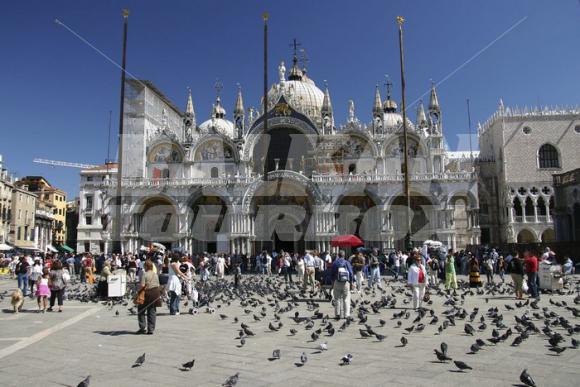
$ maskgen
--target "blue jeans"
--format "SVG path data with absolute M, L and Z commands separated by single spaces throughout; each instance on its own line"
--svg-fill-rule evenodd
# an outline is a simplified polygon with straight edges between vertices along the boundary
M 170 299 L 169 306 L 169 310 L 171 315 L 174 315 L 179 312 L 180 296 L 176 292 L 170 291 L 169 293 Z
M 399 275 L 400 271 L 400 266 L 395 266 L 394 269 L 394 274 L 395 280 L 398 280 Z
M 28 274 L 20 274 L 20 272 L 17 276 L 18 280 L 18 288 L 22 290 L 24 296 L 27 296 L 28 290 Z
M 370 275 L 368 285 L 369 288 L 372 288 L 375 283 L 377 284 L 380 289 L 381 285 L 380 267 L 372 268 L 371 266 L 370 271 Z
M 538 291 L 538 286 L 537 279 L 538 276 L 536 272 L 529 272 L 527 273 L 528 279 L 528 284 L 529 292 L 531 297 L 536 298 L 539 296 Z

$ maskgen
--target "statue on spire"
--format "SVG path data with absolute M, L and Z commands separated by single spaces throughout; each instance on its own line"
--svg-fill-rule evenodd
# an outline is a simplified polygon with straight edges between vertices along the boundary
M 348 123 L 354 123 L 355 121 L 355 107 L 354 102 L 351 98 L 348 102 Z
M 286 69 L 284 61 L 281 61 L 281 62 L 278 68 L 279 76 L 280 83 L 282 84 L 285 82 L 286 76 Z

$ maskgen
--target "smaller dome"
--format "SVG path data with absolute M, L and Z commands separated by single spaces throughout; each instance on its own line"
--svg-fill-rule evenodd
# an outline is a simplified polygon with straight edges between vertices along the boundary
M 397 128 L 402 125 L 403 121 L 402 115 L 400 113 L 396 112 L 385 112 L 383 116 L 383 119 L 384 127 L 388 128 L 389 127 L 393 128 L 393 127 Z M 412 129 L 414 127 L 411 121 L 410 121 L 408 117 L 407 120 L 406 124 L 408 129 Z
M 221 134 L 227 136 L 232 139 L 234 139 L 236 135 L 235 131 L 235 127 L 234 123 L 230 121 L 223 118 L 212 118 L 200 124 L 199 128 L 201 133 L 205 134 L 210 133 L 216 133 Z
M 386 112 L 396 112 L 397 108 L 398 107 L 396 102 L 390 99 L 388 99 L 384 102 L 383 106 L 383 110 Z

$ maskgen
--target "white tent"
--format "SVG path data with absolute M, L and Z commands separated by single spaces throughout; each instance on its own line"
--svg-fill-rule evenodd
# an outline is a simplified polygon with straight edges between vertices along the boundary
M 52 244 L 48 244 L 46 247 L 48 251 L 55 253 L 59 251 L 52 245 Z
M 5 243 L 0 243 L 0 251 L 8 251 L 13 249 L 13 247 Z

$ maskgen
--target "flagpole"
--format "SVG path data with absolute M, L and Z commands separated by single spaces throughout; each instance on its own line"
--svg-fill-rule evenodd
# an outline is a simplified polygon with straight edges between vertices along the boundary
M 403 134 L 404 160 L 404 194 L 406 201 L 406 210 L 407 232 L 405 236 L 405 248 L 408 249 L 412 248 L 411 241 L 411 208 L 410 190 L 408 160 L 408 137 L 406 121 L 406 101 L 405 97 L 406 88 L 405 79 L 404 60 L 403 37 L 403 24 L 405 20 L 402 16 L 397 16 L 396 21 L 398 25 L 399 29 L 400 67 L 401 76 L 402 104 Z
M 263 224 L 262 235 L 260 235 L 260 252 L 264 251 L 266 231 L 268 227 L 268 216 L 269 197 L 267 194 L 267 188 L 266 184 L 268 171 L 268 161 L 267 157 L 268 147 L 268 141 L 265 140 L 268 132 L 268 101 L 267 97 L 268 87 L 268 27 L 269 13 L 265 11 L 262 16 L 264 24 L 263 69 L 263 129 L 261 141 L 263 142 L 263 172 L 264 188 L 266 193 L 264 196 L 264 204 L 266 207 L 266 212 L 262 211 L 263 217 Z
M 113 252 L 118 253 L 122 253 L 121 232 L 121 227 L 122 183 L 122 169 L 123 147 L 123 127 L 124 105 L 126 70 L 126 50 L 127 40 L 128 22 L 129 10 L 124 8 L 122 15 L 124 20 L 122 57 L 121 76 L 120 106 L 119 119 L 118 157 L 117 164 L 117 179 L 115 211 L 115 218 L 113 222 Z

